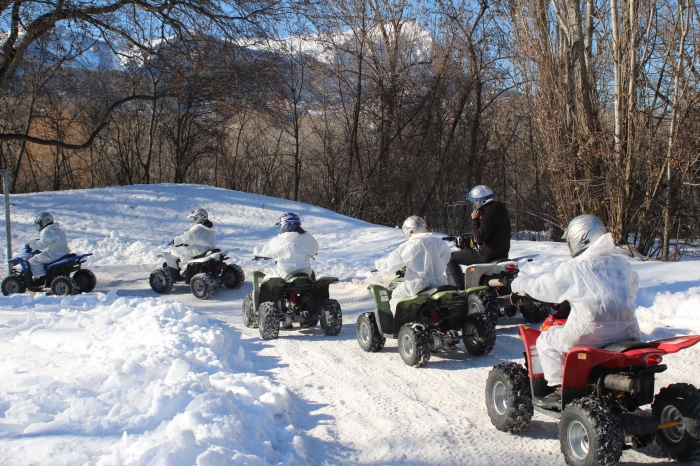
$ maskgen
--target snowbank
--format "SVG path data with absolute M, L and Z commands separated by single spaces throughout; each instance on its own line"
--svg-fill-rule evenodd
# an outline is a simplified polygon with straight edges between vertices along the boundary
M 700 333 L 700 287 L 693 287 L 684 292 L 673 293 L 669 291 L 658 292 L 651 307 L 638 307 L 636 312 L 642 331 L 654 338 L 666 338 L 688 333 Z
M 0 437 L 70 434 L 116 437 L 112 450 L 107 454 L 85 452 L 95 465 L 139 464 L 200 465 L 243 464 L 306 464 L 303 440 L 298 436 L 287 412 L 289 396 L 285 388 L 275 384 L 267 377 L 251 374 L 252 364 L 224 329 L 182 304 L 153 298 L 117 298 L 116 293 L 95 294 L 62 298 L 31 294 L 0 299 L 0 344 L 3 372 L 0 383 Z

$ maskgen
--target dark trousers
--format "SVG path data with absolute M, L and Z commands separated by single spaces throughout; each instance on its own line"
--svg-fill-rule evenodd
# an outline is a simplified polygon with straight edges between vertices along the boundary
M 447 265 L 449 271 L 455 283 L 460 290 L 464 290 L 464 275 L 459 265 L 468 265 L 480 263 L 484 263 L 485 261 L 484 257 L 478 250 L 465 250 L 453 251 L 451 254 L 451 258 Z

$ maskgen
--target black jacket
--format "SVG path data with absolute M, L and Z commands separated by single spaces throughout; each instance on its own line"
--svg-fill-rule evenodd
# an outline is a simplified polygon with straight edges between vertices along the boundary
M 475 241 L 479 246 L 481 252 L 485 257 L 485 261 L 489 262 L 498 259 L 503 259 L 507 258 L 510 250 L 511 224 L 508 211 L 504 202 L 500 201 L 494 201 L 485 205 L 480 209 L 483 213 L 482 217 L 473 219 L 473 233 Z

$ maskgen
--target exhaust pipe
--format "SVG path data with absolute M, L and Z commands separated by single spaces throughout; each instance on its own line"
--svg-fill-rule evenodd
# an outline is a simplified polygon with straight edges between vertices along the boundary
M 642 391 L 642 381 L 639 379 L 625 375 L 615 374 L 608 374 L 604 380 L 604 386 L 610 390 L 626 392 L 634 395 Z

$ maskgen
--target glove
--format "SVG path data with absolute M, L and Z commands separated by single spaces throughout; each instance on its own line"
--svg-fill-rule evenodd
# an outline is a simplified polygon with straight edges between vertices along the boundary
M 519 306 L 519 304 L 518 304 L 521 300 L 522 297 L 518 294 L 514 292 L 510 294 L 510 300 L 511 304 L 515 306 Z
M 30 244 L 26 244 L 24 247 L 24 251 L 25 253 L 32 252 L 32 248 L 28 245 Z

